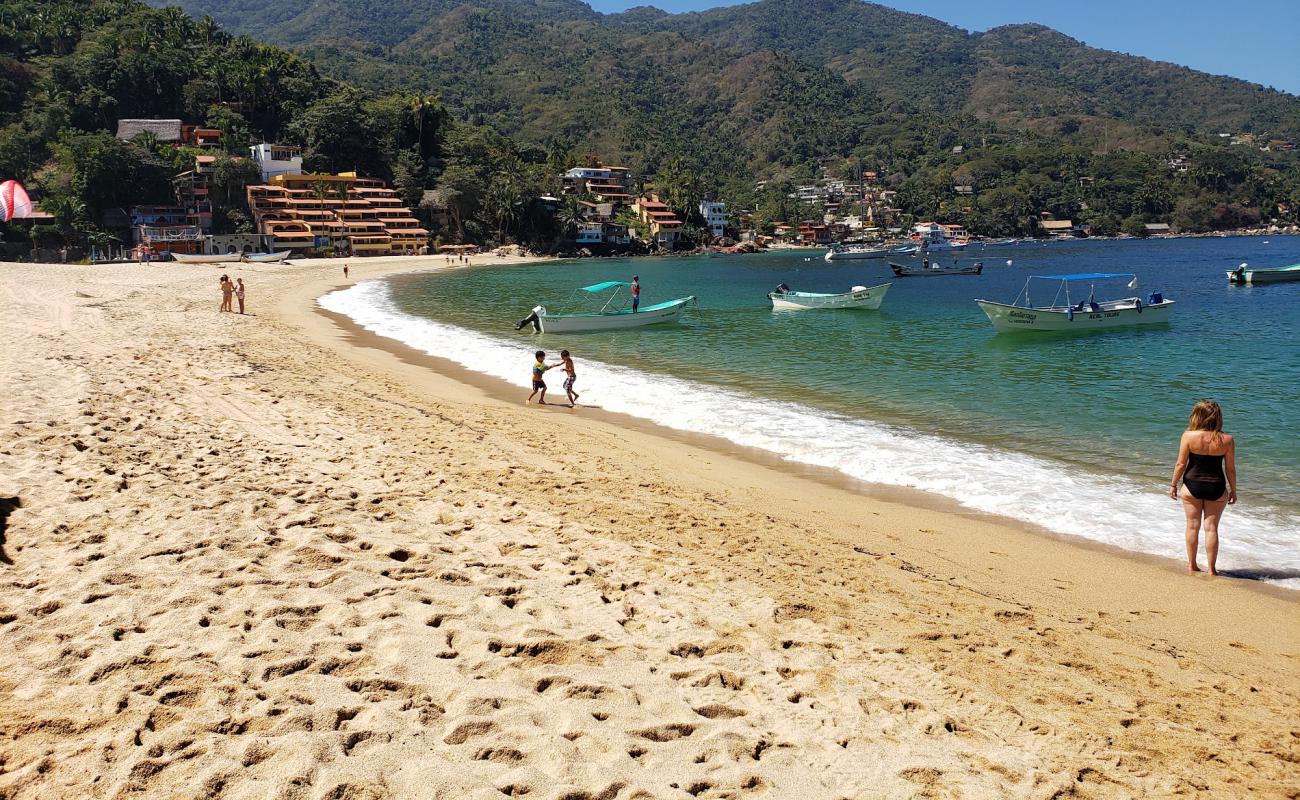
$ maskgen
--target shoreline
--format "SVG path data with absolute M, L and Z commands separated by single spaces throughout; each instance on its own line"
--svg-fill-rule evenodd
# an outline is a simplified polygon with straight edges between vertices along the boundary
M 907 797 L 956 791 L 982 796 L 1289 795 L 1297 752 L 1291 718 L 1300 697 L 1300 629 L 1293 600 L 1235 580 L 1214 580 L 974 516 L 874 496 L 815 474 L 592 413 L 530 408 L 498 397 L 508 389 L 392 352 L 315 309 L 315 298 L 341 285 L 341 266 L 243 270 L 254 315 L 216 314 L 214 269 L 2 265 L 0 294 L 9 299 L 0 408 L 14 438 L 0 455 L 0 497 L 15 497 L 0 544 L 0 627 L 12 645 L 0 659 L 0 794 L 18 800 L 59 794 L 92 797 L 158 792 L 243 798 L 277 796 L 484 797 L 516 793 L 665 798 L 753 794 L 784 798 Z M 352 263 L 351 283 L 431 266 Z
M 968 508 L 955 499 L 924 490 L 867 482 L 831 468 L 791 461 L 773 453 L 729 441 L 717 436 L 676 429 L 620 412 L 611 412 L 595 406 L 580 406 L 575 410 L 563 405 L 553 405 L 545 409 L 532 408 L 533 413 L 581 414 L 580 418 L 622 430 L 631 430 L 664 441 L 707 451 L 726 459 L 734 459 L 795 478 L 807 479 L 830 489 L 897 506 L 986 522 L 1078 548 L 1093 550 L 1179 574 L 1185 572 L 1181 561 L 1054 530 L 1008 516 Z M 449 380 L 504 405 L 513 405 L 521 389 L 500 378 L 473 371 L 450 359 L 434 356 L 397 340 L 367 330 L 346 315 L 321 308 L 312 300 L 313 311 L 342 331 L 342 345 L 359 350 L 382 351 L 409 365 Z M 1223 570 L 1220 577 L 1237 582 L 1245 589 L 1300 603 L 1300 590 L 1272 584 L 1263 578 L 1235 575 Z M 354 284 L 340 284 L 326 292 L 345 289 Z M 366 280 L 384 280 L 383 275 Z
M 1180 558 L 1130 549 L 1078 534 L 1071 534 L 1008 515 L 971 508 L 952 497 L 925 490 L 870 482 L 847 475 L 838 470 L 788 459 L 776 453 L 731 441 L 721 436 L 674 428 L 622 412 L 612 412 L 596 406 L 581 406 L 573 411 L 560 404 L 544 410 L 597 421 L 614 428 L 635 430 L 662 440 L 688 445 L 791 476 L 809 478 L 825 486 L 873 500 L 975 520 L 981 520 L 1073 546 L 1091 549 L 1123 558 L 1133 559 L 1180 574 L 1185 570 Z M 449 358 L 436 356 L 396 339 L 369 331 L 346 315 L 322 308 L 317 300 L 324 295 L 354 286 L 358 281 L 315 286 L 309 294 L 296 299 L 343 331 L 345 342 L 352 347 L 384 351 L 403 362 L 480 391 L 486 397 L 513 406 L 520 387 L 491 375 L 477 372 Z M 1292 601 L 1300 600 L 1300 588 L 1274 584 L 1265 572 L 1244 568 L 1221 570 L 1221 577 L 1240 582 L 1247 588 Z M 441 271 L 429 269 L 368 276 L 366 280 L 386 280 L 389 276 Z M 1171 531 L 1170 538 L 1175 540 L 1182 531 Z M 492 267 L 491 261 L 475 267 Z M 543 409 L 533 408 L 534 413 L 543 413 Z M 521 343 L 521 352 L 529 346 Z

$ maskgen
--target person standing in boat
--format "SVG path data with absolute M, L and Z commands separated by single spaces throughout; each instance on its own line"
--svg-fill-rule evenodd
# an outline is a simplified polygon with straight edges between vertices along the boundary
M 631 308 L 633 313 L 637 313 L 639 308 L 641 289 L 639 282 L 639 276 L 634 275 L 632 281 L 630 288 L 632 303 Z
M 1200 572 L 1197 562 L 1199 533 L 1204 530 L 1209 575 L 1216 575 L 1219 521 L 1227 506 L 1237 502 L 1236 481 L 1235 442 L 1232 436 L 1223 432 L 1223 418 L 1220 406 L 1212 400 L 1201 400 L 1192 410 L 1187 430 L 1182 434 L 1178 458 L 1172 477 L 1170 497 L 1181 501 L 1186 515 L 1185 539 L 1189 573 Z

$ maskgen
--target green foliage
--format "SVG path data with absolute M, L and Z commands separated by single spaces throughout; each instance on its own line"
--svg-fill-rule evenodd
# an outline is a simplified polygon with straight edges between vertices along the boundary
M 21 178 L 44 198 L 71 197 L 84 205 L 83 234 L 111 207 L 169 200 L 168 176 L 189 166 L 193 153 L 151 139 L 119 143 L 111 135 L 121 117 L 179 118 L 220 128 L 230 156 L 261 140 L 303 145 L 308 169 L 359 172 L 390 180 L 413 208 L 431 187 L 451 212 L 451 235 L 479 242 L 544 240 L 573 228 L 566 206 L 554 220 L 535 198 L 557 192 L 562 169 L 596 159 L 621 161 L 638 173 L 654 175 L 655 190 L 690 225 L 702 196 L 718 196 L 736 209 L 752 209 L 759 227 L 821 217 L 821 209 L 787 197 L 795 186 L 828 173 L 852 178 L 860 167 L 879 172 L 904 220 L 933 215 L 988 235 L 1031 235 L 1042 212 L 1080 221 L 1098 233 L 1131 229 L 1130 220 L 1168 220 L 1185 230 L 1215 230 L 1272 219 L 1281 203 L 1292 220 L 1300 204 L 1300 159 L 1297 154 L 1224 143 L 1217 130 L 1284 137 L 1300 135 L 1300 100 L 1280 92 L 1090 48 L 1039 26 L 1012 26 L 978 34 L 857 0 L 769 0 L 683 16 L 637 11 L 603 17 L 576 0 L 390 0 L 378 14 L 373 4 L 296 0 L 181 0 L 184 7 L 218 17 L 193 20 L 175 8 L 153 9 L 133 0 L 0 0 L 0 174 Z M 214 179 L 215 225 L 233 230 L 249 224 L 241 199 L 252 165 L 225 157 Z M 297 45 L 299 54 L 225 33 L 217 21 L 254 35 Z M 1186 157 L 1186 172 L 1169 165 L 1172 156 Z M 770 179 L 767 189 L 754 189 L 755 177 Z

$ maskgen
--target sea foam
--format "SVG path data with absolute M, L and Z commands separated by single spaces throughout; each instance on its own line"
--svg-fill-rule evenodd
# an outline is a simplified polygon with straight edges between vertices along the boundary
M 793 462 L 829 468 L 865 482 L 922 490 L 953 499 L 966 508 L 1028 522 L 1059 533 L 1078 536 L 1129 550 L 1182 560 L 1184 519 L 1181 506 L 1154 486 L 1143 486 L 1128 478 L 1108 478 L 1045 459 L 970 442 L 961 442 L 898 426 L 855 418 L 676 378 L 585 360 L 580 363 L 578 389 L 587 403 L 680 430 L 715 436 L 739 445 L 761 449 Z M 321 297 L 320 307 L 348 317 L 363 328 L 429 354 L 453 360 L 470 370 L 505 380 L 527 391 L 533 341 L 505 340 L 399 311 L 384 281 L 367 281 Z M 1255 577 L 1300 590 L 1300 549 L 1295 541 L 1300 519 L 1278 513 L 1232 508 L 1227 512 L 1219 570 Z M 559 381 L 553 381 L 554 396 L 562 397 Z

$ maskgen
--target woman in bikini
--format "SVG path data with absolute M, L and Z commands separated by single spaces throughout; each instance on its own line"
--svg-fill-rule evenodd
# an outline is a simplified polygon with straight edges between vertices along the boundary
M 1173 472 L 1170 497 L 1182 501 L 1186 516 L 1186 546 L 1189 572 L 1199 572 L 1197 557 L 1199 532 L 1204 528 L 1209 575 L 1215 575 L 1218 546 L 1218 524 L 1226 506 L 1237 502 L 1236 483 L 1235 442 L 1232 436 L 1224 433 L 1221 407 L 1214 401 L 1202 400 L 1193 407 L 1187 430 L 1182 434 L 1178 459 Z
M 219 311 L 224 312 L 231 311 L 231 304 L 234 287 L 228 276 L 223 274 L 220 279 L 220 283 L 222 294 L 222 298 Z

